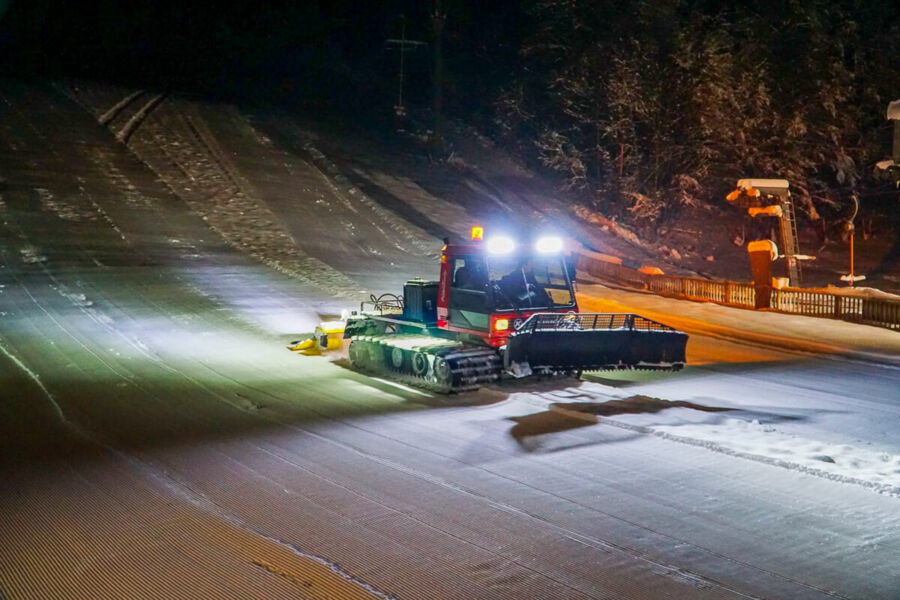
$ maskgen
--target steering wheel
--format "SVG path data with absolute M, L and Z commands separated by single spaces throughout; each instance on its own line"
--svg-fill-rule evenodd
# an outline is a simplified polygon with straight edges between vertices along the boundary
M 513 301 L 503 290 L 499 284 L 494 283 L 492 286 L 492 290 L 495 296 L 505 301 L 506 304 L 512 307 L 518 308 L 518 304 Z

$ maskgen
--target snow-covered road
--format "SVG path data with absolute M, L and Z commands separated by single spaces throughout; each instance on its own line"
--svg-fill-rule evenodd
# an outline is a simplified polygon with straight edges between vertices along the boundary
M 128 151 L 76 104 L 52 89 L 5 81 L 0 89 L 0 218 L 0 479 L 0 598 L 785 598 L 900 599 L 900 369 L 882 364 L 764 347 L 694 333 L 687 368 L 676 374 L 590 374 L 584 381 L 510 382 L 448 399 L 354 373 L 340 360 L 290 354 L 284 343 L 355 300 L 353 291 L 381 280 L 395 283 L 433 263 L 420 246 L 433 237 L 440 201 L 408 181 L 368 169 L 355 170 L 417 208 L 407 221 L 401 205 L 337 178 L 301 137 L 290 143 L 296 124 L 284 123 L 284 139 L 273 142 L 232 111 L 165 104 Z M 216 155 L 219 178 L 187 184 L 198 152 Z M 194 120 L 195 141 L 173 124 L 182 109 Z M 617 291 L 581 288 L 631 306 L 641 301 Z M 325 223 L 333 224 L 325 240 L 300 235 Z M 679 301 L 653 301 L 653 311 L 682 310 Z M 153 150 L 152 138 L 175 166 L 167 170 Z M 294 195 L 278 187 L 282 177 L 299 187 Z M 753 312 L 737 316 L 753 331 Z

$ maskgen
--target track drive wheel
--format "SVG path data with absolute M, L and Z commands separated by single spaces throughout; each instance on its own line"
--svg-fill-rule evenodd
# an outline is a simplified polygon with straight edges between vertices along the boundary
M 391 365 L 395 370 L 399 371 L 403 371 L 405 366 L 407 362 L 406 354 L 402 348 L 395 347 L 390 350 L 390 361 Z
M 358 340 L 352 340 L 348 348 L 348 356 L 351 363 L 354 367 L 362 369 L 366 368 L 368 361 L 368 348 L 366 348 L 366 343 Z
M 412 371 L 415 376 L 423 378 L 428 374 L 429 364 L 428 356 L 422 352 L 416 352 L 412 357 L 411 363 Z
M 432 375 L 433 381 L 438 387 L 445 391 L 451 391 L 453 381 L 453 375 L 452 370 L 448 362 L 443 357 L 435 357 L 433 367 L 433 371 Z
M 384 348 L 378 342 L 371 342 L 367 344 L 367 366 L 378 371 L 383 366 L 385 357 L 384 354 Z

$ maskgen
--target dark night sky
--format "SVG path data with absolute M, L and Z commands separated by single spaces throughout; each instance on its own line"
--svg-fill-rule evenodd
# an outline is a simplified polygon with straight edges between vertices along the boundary
M 400 37 L 401 14 L 406 16 L 407 37 L 432 42 L 429 13 L 432 2 L 421 0 L 389 0 L 370 2 L 343 0 L 254 2 L 237 0 L 212 8 L 204 4 L 167 1 L 132 1 L 98 0 L 74 4 L 50 0 L 13 0 L 0 25 L 0 50 L 5 74 L 68 75 L 142 83 L 203 91 L 238 89 L 250 82 L 263 86 L 289 85 L 296 93 L 318 93 L 324 89 L 355 94 L 368 89 L 393 86 L 396 76 L 397 52 L 385 48 L 385 39 Z M 516 32 L 522 17 L 518 2 L 477 3 L 460 0 L 444 0 L 447 21 L 445 40 L 448 86 L 464 90 L 459 101 L 477 96 L 480 90 L 508 72 L 507 63 L 515 57 Z M 409 94 L 412 101 L 426 101 L 432 66 L 431 49 L 423 48 L 407 55 Z

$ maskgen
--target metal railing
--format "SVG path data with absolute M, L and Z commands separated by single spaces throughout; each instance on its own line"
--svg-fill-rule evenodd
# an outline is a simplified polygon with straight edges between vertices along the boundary
M 648 274 L 601 257 L 592 253 L 581 253 L 578 262 L 578 270 L 623 286 L 646 290 L 660 295 L 693 300 L 706 301 L 732 306 L 753 309 L 756 305 L 756 291 L 753 283 L 711 280 L 660 274 Z M 832 318 L 900 330 L 900 301 L 860 296 L 852 296 L 794 288 L 772 289 L 770 309 L 780 312 L 810 316 Z
M 729 305 L 753 307 L 755 300 L 755 291 L 752 284 L 724 281 L 720 281 L 664 275 L 644 275 L 645 279 L 644 289 L 663 295 L 714 302 Z

